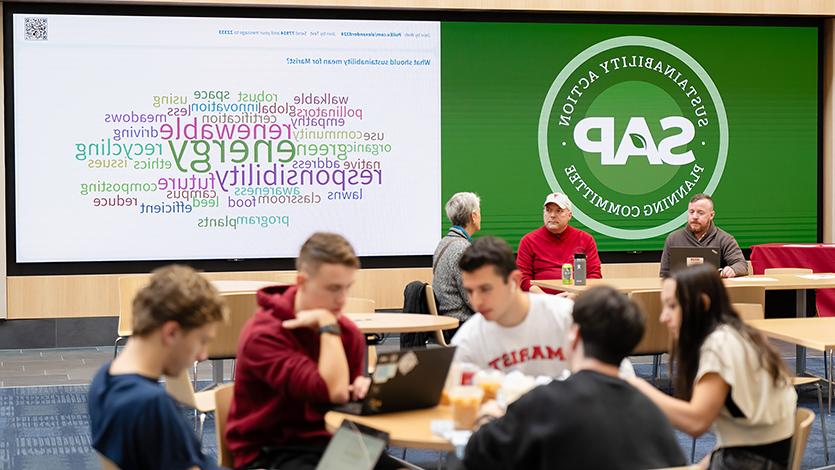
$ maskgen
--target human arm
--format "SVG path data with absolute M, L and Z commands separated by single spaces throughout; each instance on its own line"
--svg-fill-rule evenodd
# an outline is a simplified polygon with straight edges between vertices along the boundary
M 317 363 L 317 370 L 327 389 L 329 402 L 339 404 L 346 403 L 349 398 L 349 367 L 342 340 L 341 335 L 322 333 L 319 337 L 319 355 Z M 297 312 L 296 318 L 284 321 L 282 325 L 285 329 L 308 328 L 318 331 L 322 327 L 337 324 L 337 318 L 329 311 L 322 309 L 316 309 Z
M 586 260 L 586 268 L 587 272 L 586 275 L 588 279 L 602 278 L 602 273 L 601 264 L 596 243 L 593 237 L 589 233 L 585 248 Z
M 729 277 L 744 276 L 749 274 L 748 269 L 748 264 L 738 244 L 734 238 L 726 233 L 721 247 L 722 259 L 726 265 L 722 273 L 722 277 Z M 729 270 L 726 268 L 732 268 Z
M 512 411 L 505 414 L 496 406 L 489 403 L 481 408 L 477 422 L 480 426 L 471 437 L 467 445 L 463 463 L 468 470 L 519 468 L 532 468 L 539 455 L 534 451 L 531 439 L 524 439 L 529 423 L 525 416 L 530 417 L 525 406 L 520 406 L 519 402 L 515 403 Z
M 448 255 L 449 259 L 449 264 L 447 267 L 452 276 L 456 291 L 462 302 L 461 303 L 464 313 L 471 315 L 475 312 L 474 311 L 469 302 L 469 295 L 464 286 L 461 274 L 461 271 L 458 265 L 460 259 L 466 249 L 471 244 L 463 242 L 455 242 L 456 246 L 450 247 L 449 251 L 453 251 Z
M 528 234 L 522 238 L 519 244 L 516 260 L 516 264 L 521 274 L 521 287 L 523 291 L 528 291 L 532 289 L 531 282 L 534 278 L 535 273 L 533 271 L 534 256 L 532 245 L 530 242 Z M 541 293 L 543 291 L 538 287 L 534 286 L 537 290 L 533 291 Z
M 716 372 L 707 372 L 694 385 L 691 399 L 687 401 L 672 397 L 659 390 L 644 380 L 636 377 L 625 380 L 642 392 L 664 412 L 674 427 L 694 437 L 698 437 L 706 432 L 719 414 L 730 390 L 730 386 Z
M 150 401 L 140 401 L 136 403 L 136 418 L 131 426 L 123 428 L 119 445 L 123 446 L 122 462 L 114 462 L 122 468 L 152 468 L 214 470 L 220 468 L 213 459 L 202 453 L 201 447 L 194 432 L 186 422 L 171 397 L 166 394 L 161 394 Z M 125 434 L 129 428 L 130 435 Z
M 665 241 L 661 257 L 660 264 L 659 276 L 662 278 L 666 278 L 670 276 L 670 256 L 669 252 L 670 244 L 670 236 L 668 236 Z

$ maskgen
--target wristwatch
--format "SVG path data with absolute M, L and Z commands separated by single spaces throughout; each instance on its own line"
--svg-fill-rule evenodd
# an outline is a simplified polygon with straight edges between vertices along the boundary
M 338 336 L 342 335 L 341 334 L 341 329 L 338 323 L 330 323 L 332 324 L 327 324 L 319 327 L 319 334 L 330 334 Z

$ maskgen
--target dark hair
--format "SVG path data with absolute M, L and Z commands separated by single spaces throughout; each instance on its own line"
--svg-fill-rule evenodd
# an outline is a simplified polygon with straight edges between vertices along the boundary
M 675 295 L 681 308 L 681 324 L 677 342 L 673 354 L 677 361 L 677 368 L 674 381 L 676 393 L 681 398 L 690 400 L 699 365 L 701 347 L 708 335 L 721 325 L 727 325 L 738 331 L 743 338 L 751 343 L 760 358 L 760 363 L 767 371 L 777 387 L 788 382 L 788 373 L 779 355 L 768 343 L 762 334 L 745 324 L 733 309 L 726 290 L 718 272 L 712 265 L 704 264 L 683 269 L 675 273 L 672 278 L 676 283 Z M 709 300 L 706 305 L 703 296 Z
M 695 195 L 690 199 L 689 203 L 691 204 L 701 200 L 708 200 L 713 208 L 714 204 L 713 200 L 711 196 L 703 193 L 700 193 Z
M 298 271 L 303 271 L 312 275 L 316 273 L 322 264 L 336 264 L 356 269 L 360 267 L 360 263 L 355 253 L 353 248 L 345 238 L 338 234 L 322 232 L 317 232 L 307 239 L 301 248 L 300 253 L 296 261 L 296 267 Z
M 218 292 L 209 281 L 188 266 L 170 265 L 153 271 L 149 284 L 140 290 L 134 298 L 132 303 L 133 321 L 132 334 L 139 337 L 146 336 L 154 331 L 167 321 L 175 321 L 185 330 L 191 330 L 216 321 L 222 321 L 226 316 L 226 307 Z
M 578 296 L 573 309 L 574 323 L 578 325 L 585 355 L 612 365 L 618 366 L 624 358 L 632 352 L 643 336 L 644 330 L 644 314 L 632 300 L 609 286 L 597 286 L 586 291 Z
M 493 265 L 497 273 L 506 281 L 511 273 L 517 269 L 514 254 L 508 243 L 498 237 L 486 236 L 477 239 L 464 251 L 458 263 L 459 267 L 462 271 L 470 273 L 486 265 Z

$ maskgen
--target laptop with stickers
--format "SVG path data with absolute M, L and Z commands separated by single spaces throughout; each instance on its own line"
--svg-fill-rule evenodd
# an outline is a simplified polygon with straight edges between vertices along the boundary
M 379 354 L 376 368 L 371 377 L 371 384 L 365 400 L 335 407 L 332 410 L 357 415 L 368 415 L 433 407 L 438 404 L 455 351 L 455 346 L 444 348 L 417 348 Z

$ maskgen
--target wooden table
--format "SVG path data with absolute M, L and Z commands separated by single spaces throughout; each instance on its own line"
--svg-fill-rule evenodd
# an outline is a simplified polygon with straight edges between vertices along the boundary
M 769 337 L 823 352 L 828 358 L 828 374 L 825 370 L 828 386 L 828 405 L 831 413 L 833 369 L 833 361 L 835 346 L 835 317 L 817 317 L 811 318 L 774 319 L 754 320 L 746 322 Z
M 343 315 L 353 321 L 363 334 L 404 333 L 410 333 L 434 331 L 440 329 L 448 329 L 455 328 L 460 324 L 456 318 L 440 315 L 405 313 L 343 313 Z M 368 370 L 370 361 L 373 368 L 374 360 L 370 357 L 375 354 L 372 349 L 381 339 L 366 336 L 367 353 L 365 369 Z
M 825 279 L 806 279 L 794 274 L 753 275 L 723 280 L 726 286 L 761 286 L 768 290 L 794 290 L 803 291 L 808 289 L 831 288 L 835 287 L 835 274 L 829 273 L 814 273 L 818 275 L 828 275 L 833 277 Z M 621 292 L 628 294 L 635 291 L 652 290 L 660 290 L 662 278 L 657 277 L 649 278 L 619 278 L 587 279 L 587 286 L 564 285 L 561 280 L 534 280 L 530 282 L 534 285 L 569 292 L 579 293 L 593 286 L 602 285 L 610 286 Z M 805 316 L 805 308 L 803 312 Z
M 796 290 L 796 317 L 801 318 L 806 316 L 806 290 L 811 289 L 831 288 L 835 287 L 835 274 L 829 273 L 814 273 L 819 276 L 831 276 L 823 279 L 807 279 L 796 274 L 752 275 L 723 280 L 726 287 L 740 287 L 755 286 L 762 287 L 766 290 Z M 656 290 L 660 291 L 662 278 L 657 277 L 649 278 L 619 278 L 587 279 L 587 286 L 564 285 L 561 280 L 536 280 L 530 281 L 533 285 L 570 292 L 579 293 L 593 286 L 602 285 L 610 286 L 626 294 L 636 291 Z M 798 344 L 796 354 L 798 375 L 802 374 L 805 369 L 805 347 Z
M 835 245 L 831 244 L 809 243 L 770 243 L 751 246 L 750 259 L 754 274 L 762 274 L 767 268 L 806 268 L 818 272 L 825 272 L 833 269 L 835 265 Z M 821 289 L 816 292 L 817 308 L 818 316 L 835 316 L 835 289 Z
M 325 416 L 326 427 L 331 432 L 335 432 L 345 418 L 389 433 L 391 444 L 397 447 L 426 449 L 440 451 L 454 451 L 452 444 L 443 438 L 431 433 L 431 420 L 452 420 L 452 411 L 450 406 L 439 405 L 437 407 L 419 410 L 381 414 L 372 416 L 357 416 L 334 411 L 328 412 Z
M 355 323 L 362 333 L 407 333 L 426 332 L 441 329 L 450 329 L 455 328 L 460 324 L 456 318 L 442 315 L 438 315 L 406 313 L 345 313 L 344 315 Z

